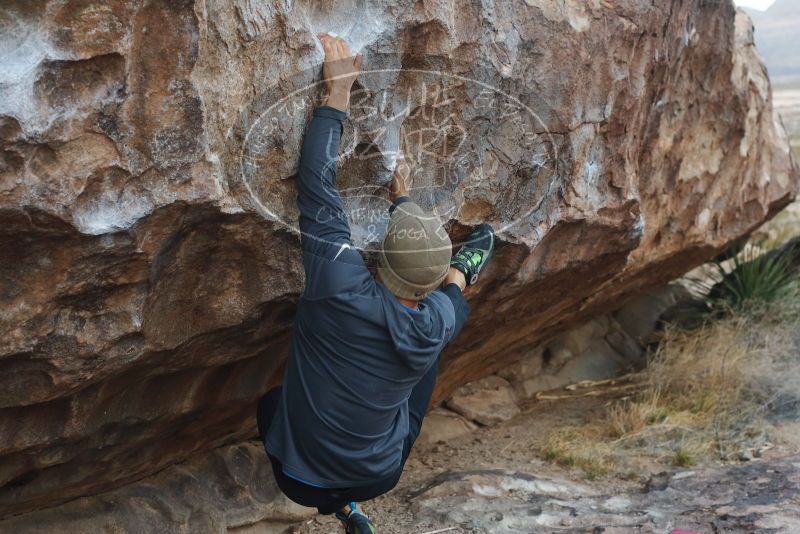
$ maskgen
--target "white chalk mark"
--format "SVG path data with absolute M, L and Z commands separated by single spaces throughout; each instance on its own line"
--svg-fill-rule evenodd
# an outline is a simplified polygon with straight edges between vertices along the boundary
M 385 24 L 381 18 L 373 15 L 371 5 L 365 0 L 340 0 L 333 2 L 329 9 L 323 9 L 315 2 L 302 2 L 297 4 L 309 33 L 315 36 L 320 33 L 325 33 L 331 36 L 345 40 L 349 45 L 352 53 L 357 53 L 370 44 L 376 41 L 385 28 Z M 322 52 L 321 44 L 317 41 L 316 46 Z
M 55 51 L 45 35 L 39 30 L 35 21 L 29 21 L 18 18 L 12 13 L 5 13 L 10 30 L 0 32 L 0 91 L 0 115 L 7 115 L 15 117 L 24 129 L 36 114 L 33 92 L 39 65 L 46 59 L 56 57 Z

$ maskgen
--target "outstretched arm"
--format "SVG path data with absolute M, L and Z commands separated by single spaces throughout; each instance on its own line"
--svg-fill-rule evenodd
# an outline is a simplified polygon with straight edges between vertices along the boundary
M 332 260 L 331 249 L 335 254 L 338 246 L 350 243 L 350 231 L 336 184 L 336 161 L 351 88 L 359 72 L 361 64 L 361 55 L 351 57 L 348 45 L 343 41 L 324 34 L 319 35 L 325 51 L 325 60 L 323 72 L 327 93 L 325 105 L 315 109 L 304 138 L 299 167 L 298 198 L 301 236 L 304 249 Z

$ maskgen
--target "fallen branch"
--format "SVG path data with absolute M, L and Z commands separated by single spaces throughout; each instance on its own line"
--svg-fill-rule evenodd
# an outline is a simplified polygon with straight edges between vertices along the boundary
M 645 384 L 628 384 L 619 386 L 611 387 L 601 389 L 593 390 L 578 394 L 564 394 L 560 395 L 556 394 L 548 394 L 541 392 L 536 393 L 533 398 L 536 400 L 561 400 L 586 397 L 602 396 L 610 393 L 619 392 L 630 391 L 635 389 L 642 388 Z
M 633 379 L 642 377 L 642 372 L 637 372 L 635 373 L 630 373 L 617 377 L 598 380 L 586 380 L 564 386 L 564 389 L 568 391 L 573 391 L 577 389 L 585 389 L 605 385 L 614 385 L 619 383 L 632 381 Z
M 440 529 L 438 530 L 430 531 L 422 533 L 420 534 L 439 534 L 445 532 L 456 530 L 460 530 L 460 527 L 449 527 L 447 528 Z

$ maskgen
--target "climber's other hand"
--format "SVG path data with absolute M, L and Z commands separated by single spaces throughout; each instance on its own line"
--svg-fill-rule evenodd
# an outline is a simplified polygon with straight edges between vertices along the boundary
M 322 44 L 325 54 L 323 69 L 323 78 L 326 84 L 327 96 L 326 104 L 346 112 L 350 90 L 360 71 L 363 57 L 360 53 L 353 56 L 346 41 L 320 32 L 318 36 Z
M 398 198 L 404 196 L 408 196 L 411 185 L 411 170 L 402 152 L 398 152 L 395 171 L 390 185 L 389 194 L 390 201 L 393 202 Z

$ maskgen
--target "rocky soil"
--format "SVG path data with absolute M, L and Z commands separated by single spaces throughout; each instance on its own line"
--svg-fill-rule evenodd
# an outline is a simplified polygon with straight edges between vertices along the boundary
M 466 438 L 421 447 L 413 453 L 401 484 L 394 492 L 369 504 L 365 511 L 373 515 L 381 533 L 397 534 L 442 532 L 465 533 L 544 533 L 559 532 L 582 533 L 666 533 L 679 527 L 700 533 L 794 533 L 800 523 L 800 458 L 797 439 L 789 439 L 763 457 L 746 462 L 715 465 L 688 469 L 655 462 L 637 471 L 590 481 L 578 473 L 543 461 L 540 456 L 543 439 L 550 431 L 598 416 L 604 397 L 538 403 L 507 423 L 494 428 L 482 428 Z M 336 520 L 315 517 L 292 531 L 303 534 L 336 532 Z M 786 425 L 790 434 L 797 430 Z
M 469 326 L 444 356 L 437 398 L 504 368 L 568 328 L 617 308 L 628 298 L 674 278 L 743 237 L 789 202 L 798 190 L 798 174 L 781 127 L 774 119 L 767 75 L 754 49 L 750 21 L 728 1 L 569 1 L 481 2 L 301 0 L 275 3 L 244 0 L 10 0 L 0 8 L 0 517 L 16 516 L 125 486 L 188 458 L 253 437 L 255 399 L 280 379 L 296 302 L 303 285 L 294 203 L 297 151 L 310 110 L 319 97 L 319 31 L 335 30 L 364 52 L 367 71 L 357 86 L 338 169 L 356 244 L 368 251 L 380 234 L 386 200 L 384 188 L 398 147 L 405 144 L 416 173 L 415 198 L 447 221 L 455 242 L 479 221 L 496 225 L 501 241 L 491 268 L 469 297 L 474 311 Z

